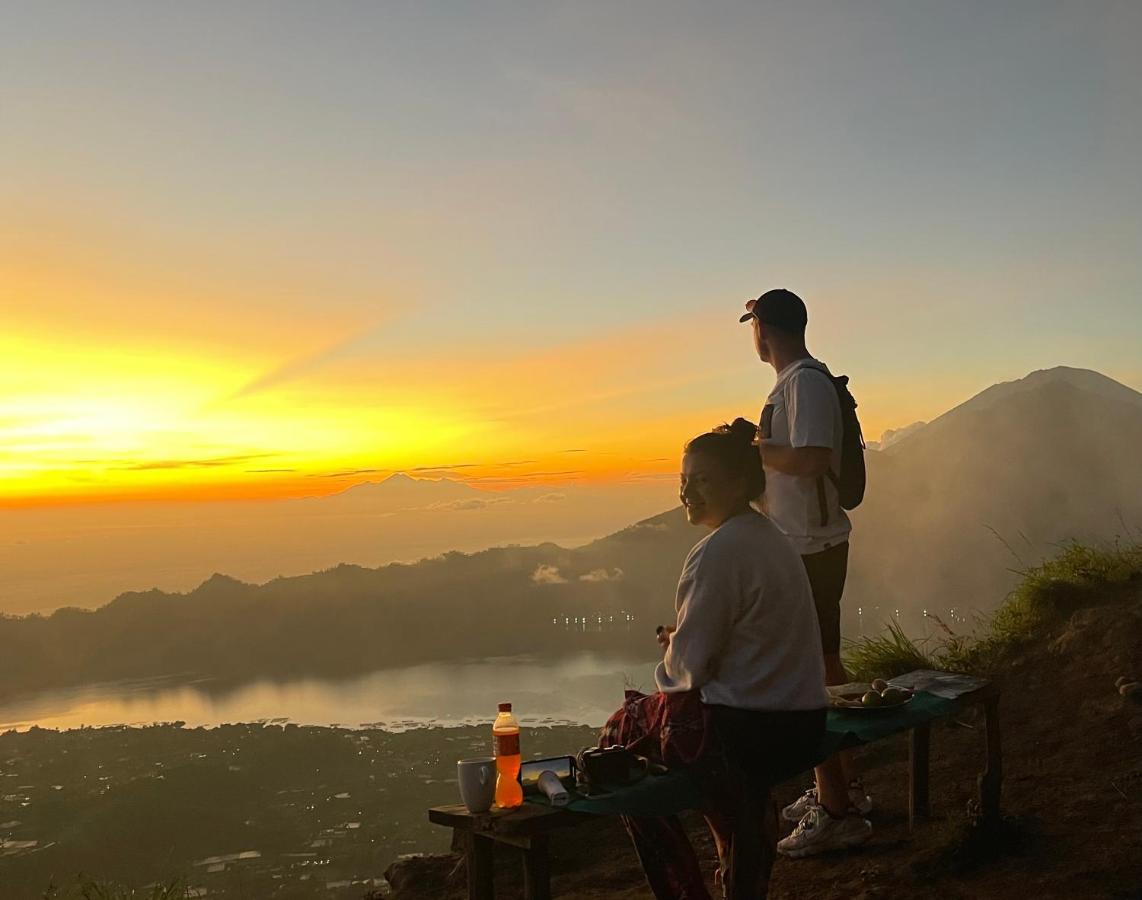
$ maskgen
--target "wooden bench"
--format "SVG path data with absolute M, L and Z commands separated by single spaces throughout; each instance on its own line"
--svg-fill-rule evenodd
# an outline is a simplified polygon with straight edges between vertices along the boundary
M 1000 812 L 1000 800 L 1002 781 L 1002 756 L 999 708 L 1000 691 L 997 686 L 989 682 L 981 688 L 964 694 L 953 701 L 955 707 L 942 718 L 950 718 L 973 706 L 983 706 L 985 726 L 985 769 L 977 776 L 977 788 L 981 815 L 985 818 L 998 819 Z M 913 829 L 917 819 L 929 817 L 929 767 L 931 722 L 912 727 L 909 736 L 909 829 Z
M 428 812 L 430 822 L 454 829 L 466 859 L 469 900 L 494 900 L 493 869 L 494 847 L 496 843 L 522 851 L 525 900 L 547 900 L 551 897 L 548 843 L 551 832 L 597 817 L 591 814 L 526 802 L 518 809 L 475 814 L 469 813 L 463 805 L 451 805 L 431 808 Z M 986 763 L 977 780 L 980 810 L 983 816 L 999 818 L 1002 777 L 1001 737 L 999 722 L 999 689 L 989 683 L 959 697 L 939 718 L 950 718 L 973 706 L 983 706 L 985 724 Z M 929 768 L 931 725 L 931 721 L 911 727 L 909 737 L 909 830 L 914 829 L 917 820 L 929 816 Z M 841 746 L 860 746 L 859 742 Z
M 551 831 L 571 826 L 595 816 L 533 803 L 525 803 L 518 809 L 472 814 L 462 805 L 451 805 L 431 808 L 428 813 L 430 822 L 453 828 L 463 848 L 467 870 L 468 895 L 471 900 L 490 900 L 494 897 L 493 876 L 494 845 L 498 843 L 522 851 L 525 900 L 547 900 L 551 897 L 548 841 Z

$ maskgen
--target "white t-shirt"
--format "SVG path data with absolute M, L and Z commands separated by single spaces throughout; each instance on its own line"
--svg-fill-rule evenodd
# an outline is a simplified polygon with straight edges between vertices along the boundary
M 666 693 L 698 689 L 704 702 L 740 708 L 774 711 L 820 709 L 827 705 L 824 666 L 816 611 L 804 565 L 793 547 L 767 517 L 752 511 L 733 517 L 696 544 L 688 556 L 678 585 L 676 631 L 655 676 L 658 688 Z
M 762 411 L 760 425 L 762 437 L 780 446 L 832 448 L 832 472 L 840 473 L 843 424 L 840 403 L 824 364 L 810 358 L 793 362 L 782 369 Z M 825 510 L 823 515 L 817 478 L 789 475 L 765 466 L 766 490 L 761 503 L 762 508 L 803 556 L 822 551 L 846 541 L 851 531 L 850 519 L 840 505 L 838 491 L 829 476 L 823 477 Z

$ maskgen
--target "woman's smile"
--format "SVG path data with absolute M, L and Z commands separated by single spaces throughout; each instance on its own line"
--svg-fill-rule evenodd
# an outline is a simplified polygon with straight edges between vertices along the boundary
M 696 523 L 704 513 L 704 504 L 697 498 L 683 496 L 681 499 L 683 505 L 687 512 L 688 519 L 692 523 Z

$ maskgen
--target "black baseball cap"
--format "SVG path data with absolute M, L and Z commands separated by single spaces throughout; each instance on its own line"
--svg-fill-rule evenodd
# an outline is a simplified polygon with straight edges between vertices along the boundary
M 773 289 L 764 293 L 753 302 L 748 312 L 740 317 L 739 321 L 743 323 L 755 318 L 761 323 L 771 325 L 793 334 L 803 334 L 807 324 L 807 312 L 804 302 L 794 293 L 785 289 Z

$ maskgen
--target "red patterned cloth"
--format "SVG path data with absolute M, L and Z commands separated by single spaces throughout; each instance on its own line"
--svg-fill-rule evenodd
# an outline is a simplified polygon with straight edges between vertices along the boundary
M 600 746 L 620 745 L 670 767 L 694 766 L 705 798 L 701 811 L 718 847 L 722 896 L 731 900 L 759 900 L 766 897 L 776 841 L 776 813 L 766 791 L 746 786 L 725 764 L 725 757 L 713 723 L 714 712 L 701 702 L 698 692 L 647 695 L 627 690 L 622 707 L 613 714 L 601 731 Z M 710 900 L 701 864 L 678 817 L 622 816 L 653 894 L 660 900 Z
M 600 746 L 622 744 L 633 752 L 670 767 L 694 765 L 717 746 L 710 710 L 702 703 L 698 692 L 644 694 L 638 691 L 626 690 L 623 704 L 608 720 L 601 731 Z

